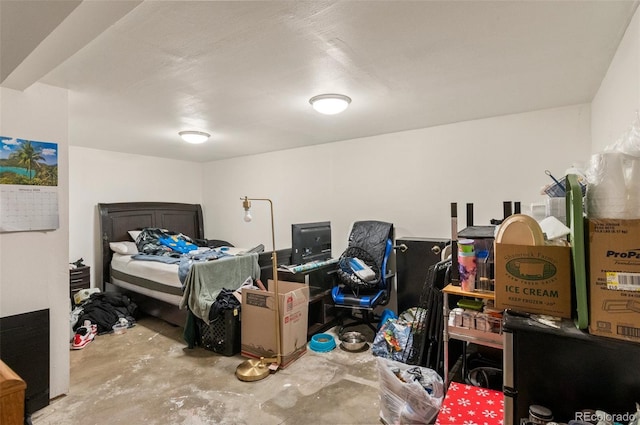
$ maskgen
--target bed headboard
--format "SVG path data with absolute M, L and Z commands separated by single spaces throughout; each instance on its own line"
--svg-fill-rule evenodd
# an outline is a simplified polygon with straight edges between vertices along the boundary
M 100 220 L 100 233 L 101 237 L 103 289 L 104 291 L 104 283 L 110 281 L 109 270 L 112 253 L 109 246 L 109 242 L 132 241 L 127 231 L 134 230 L 140 230 L 146 227 L 159 227 L 180 233 L 195 239 L 205 239 L 201 206 L 197 204 L 192 204 L 157 202 L 132 202 L 130 203 L 102 203 L 98 204 Z

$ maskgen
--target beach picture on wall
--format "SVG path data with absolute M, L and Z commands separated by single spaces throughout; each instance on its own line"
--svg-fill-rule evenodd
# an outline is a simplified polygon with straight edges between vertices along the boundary
M 0 136 L 0 184 L 14 185 L 45 186 L 58 186 L 58 143 L 44 142 L 19 138 Z

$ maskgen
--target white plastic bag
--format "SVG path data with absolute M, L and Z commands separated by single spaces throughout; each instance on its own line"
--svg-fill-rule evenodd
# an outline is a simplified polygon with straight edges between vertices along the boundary
M 430 424 L 439 412 L 444 396 L 444 386 L 442 378 L 433 370 L 428 368 L 410 365 L 380 357 L 377 358 L 380 386 L 380 417 L 387 424 Z
M 613 144 L 606 147 L 604 152 L 592 155 L 590 165 L 587 174 L 588 186 L 585 205 L 588 218 L 636 219 L 640 218 L 640 116 L 636 112 L 636 118 L 633 124 L 623 136 Z

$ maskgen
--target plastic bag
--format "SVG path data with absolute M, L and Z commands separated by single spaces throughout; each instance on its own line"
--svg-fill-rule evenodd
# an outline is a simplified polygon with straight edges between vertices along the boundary
M 633 219 L 640 219 L 640 117 L 636 111 L 636 117 L 634 123 L 620 139 L 613 144 L 605 148 L 604 152 L 592 155 L 590 164 L 587 174 L 588 186 L 585 205 L 588 218 Z
M 380 328 L 375 337 L 372 347 L 372 351 L 373 355 L 398 361 L 403 361 L 407 350 L 413 345 L 413 335 L 411 323 L 400 319 L 388 319 Z
M 417 366 L 413 366 L 379 357 L 377 358 L 380 386 L 380 417 L 386 424 L 430 424 L 438 413 L 444 397 L 444 384 L 442 379 L 433 369 Z
M 422 338 L 421 333 L 426 331 L 425 326 L 425 322 L 427 315 L 427 310 L 420 307 L 413 307 L 401 313 L 399 317 L 394 317 L 390 316 L 381 321 L 372 346 L 372 353 L 376 356 L 387 358 L 397 361 L 412 364 L 416 364 L 423 348 L 421 344 Z
M 618 152 L 637 157 L 640 157 L 640 115 L 638 111 L 636 111 L 635 118 L 632 124 L 622 136 L 613 144 L 605 147 L 604 152 Z

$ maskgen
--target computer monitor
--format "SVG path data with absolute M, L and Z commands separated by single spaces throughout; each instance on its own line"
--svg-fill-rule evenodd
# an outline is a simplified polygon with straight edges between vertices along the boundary
M 324 222 L 304 223 L 292 224 L 292 242 L 291 263 L 295 265 L 299 264 L 303 264 L 318 260 L 326 260 L 331 258 L 331 228 L 329 220 Z

